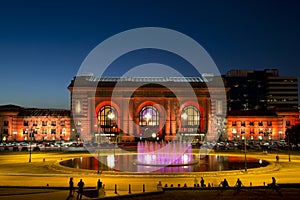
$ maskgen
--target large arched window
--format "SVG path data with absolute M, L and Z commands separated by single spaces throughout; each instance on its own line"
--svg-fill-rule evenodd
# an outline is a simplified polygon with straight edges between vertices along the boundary
M 200 117 L 200 113 L 198 109 L 194 106 L 188 106 L 183 109 L 181 116 L 182 127 L 192 127 L 199 126 Z
M 159 124 L 159 114 L 157 108 L 153 106 L 147 106 L 143 107 L 139 114 L 140 125 L 143 126 L 158 126 Z
M 117 116 L 116 110 L 111 106 L 103 106 L 100 110 L 98 114 L 98 121 L 101 127 L 114 127 L 116 126 Z

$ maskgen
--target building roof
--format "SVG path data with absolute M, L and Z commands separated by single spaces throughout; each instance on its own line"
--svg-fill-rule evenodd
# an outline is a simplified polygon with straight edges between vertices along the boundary
M 19 106 L 10 104 L 8 105 L 1 105 L 0 107 L 0 111 L 5 112 L 10 112 L 12 111 L 16 113 L 16 115 L 21 116 L 65 116 L 69 117 L 70 115 L 70 110 L 54 109 L 46 109 L 30 108 L 26 108 Z
M 90 84 L 97 83 L 121 83 L 119 82 L 128 83 L 164 83 L 168 82 L 179 83 L 205 83 L 210 81 L 214 78 L 209 76 L 205 77 L 96 77 L 91 75 L 89 76 L 77 76 L 73 79 L 68 87 L 73 87 L 76 80 L 76 84 L 82 86 L 89 86 Z
M 70 115 L 70 110 L 64 110 L 48 109 L 43 109 L 27 108 L 28 109 L 23 109 L 19 114 L 18 112 L 18 116 L 65 116 L 69 117 Z
M 18 111 L 24 109 L 22 107 L 15 105 L 9 104 L 7 105 L 0 105 L 0 111 Z

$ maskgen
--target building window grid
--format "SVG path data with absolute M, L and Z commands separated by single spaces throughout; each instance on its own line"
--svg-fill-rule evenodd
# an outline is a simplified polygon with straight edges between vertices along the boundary
M 51 134 L 56 134 L 56 129 L 51 129 Z
M 65 126 L 65 121 L 63 120 L 60 121 L 60 126 Z
M 242 127 L 246 127 L 246 122 L 244 121 L 242 121 L 241 124 Z
M 9 126 L 9 122 L 6 120 L 4 120 L 3 125 L 5 126 Z
M 241 134 L 245 134 L 245 129 L 243 127 L 241 130 Z
M 157 108 L 154 106 L 145 106 L 147 107 L 143 107 L 139 114 L 140 125 L 145 126 L 158 126 L 159 124 L 159 114 Z
M 272 121 L 267 121 L 267 126 L 272 126 Z
M 114 127 L 116 126 L 116 122 L 117 116 L 115 108 L 111 106 L 103 106 L 98 114 L 98 120 L 101 127 Z
M 3 134 L 8 134 L 8 132 L 9 132 L 7 128 L 4 128 L 3 130 Z
M 192 127 L 199 126 L 200 117 L 200 113 L 198 109 L 196 107 L 192 106 L 188 106 L 183 109 L 181 117 L 182 123 L 182 127 Z
M 26 120 L 24 120 L 23 125 L 25 126 L 29 126 L 29 122 Z

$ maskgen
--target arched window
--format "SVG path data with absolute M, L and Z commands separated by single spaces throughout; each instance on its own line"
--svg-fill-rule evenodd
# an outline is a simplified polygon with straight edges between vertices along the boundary
M 115 109 L 111 106 L 103 106 L 100 110 L 98 114 L 98 121 L 101 127 L 114 127 L 116 126 L 117 114 Z
M 140 125 L 143 126 L 158 126 L 159 124 L 159 114 L 157 108 L 153 106 L 145 106 L 147 107 L 143 107 L 139 114 Z
M 200 117 L 200 113 L 198 109 L 194 106 L 188 106 L 183 109 L 181 116 L 182 127 L 192 127 L 199 126 Z

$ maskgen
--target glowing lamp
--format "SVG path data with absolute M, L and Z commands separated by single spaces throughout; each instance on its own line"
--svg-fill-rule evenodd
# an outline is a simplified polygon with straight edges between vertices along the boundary
M 188 116 L 186 113 L 184 113 L 180 116 L 185 120 L 186 120 Z

